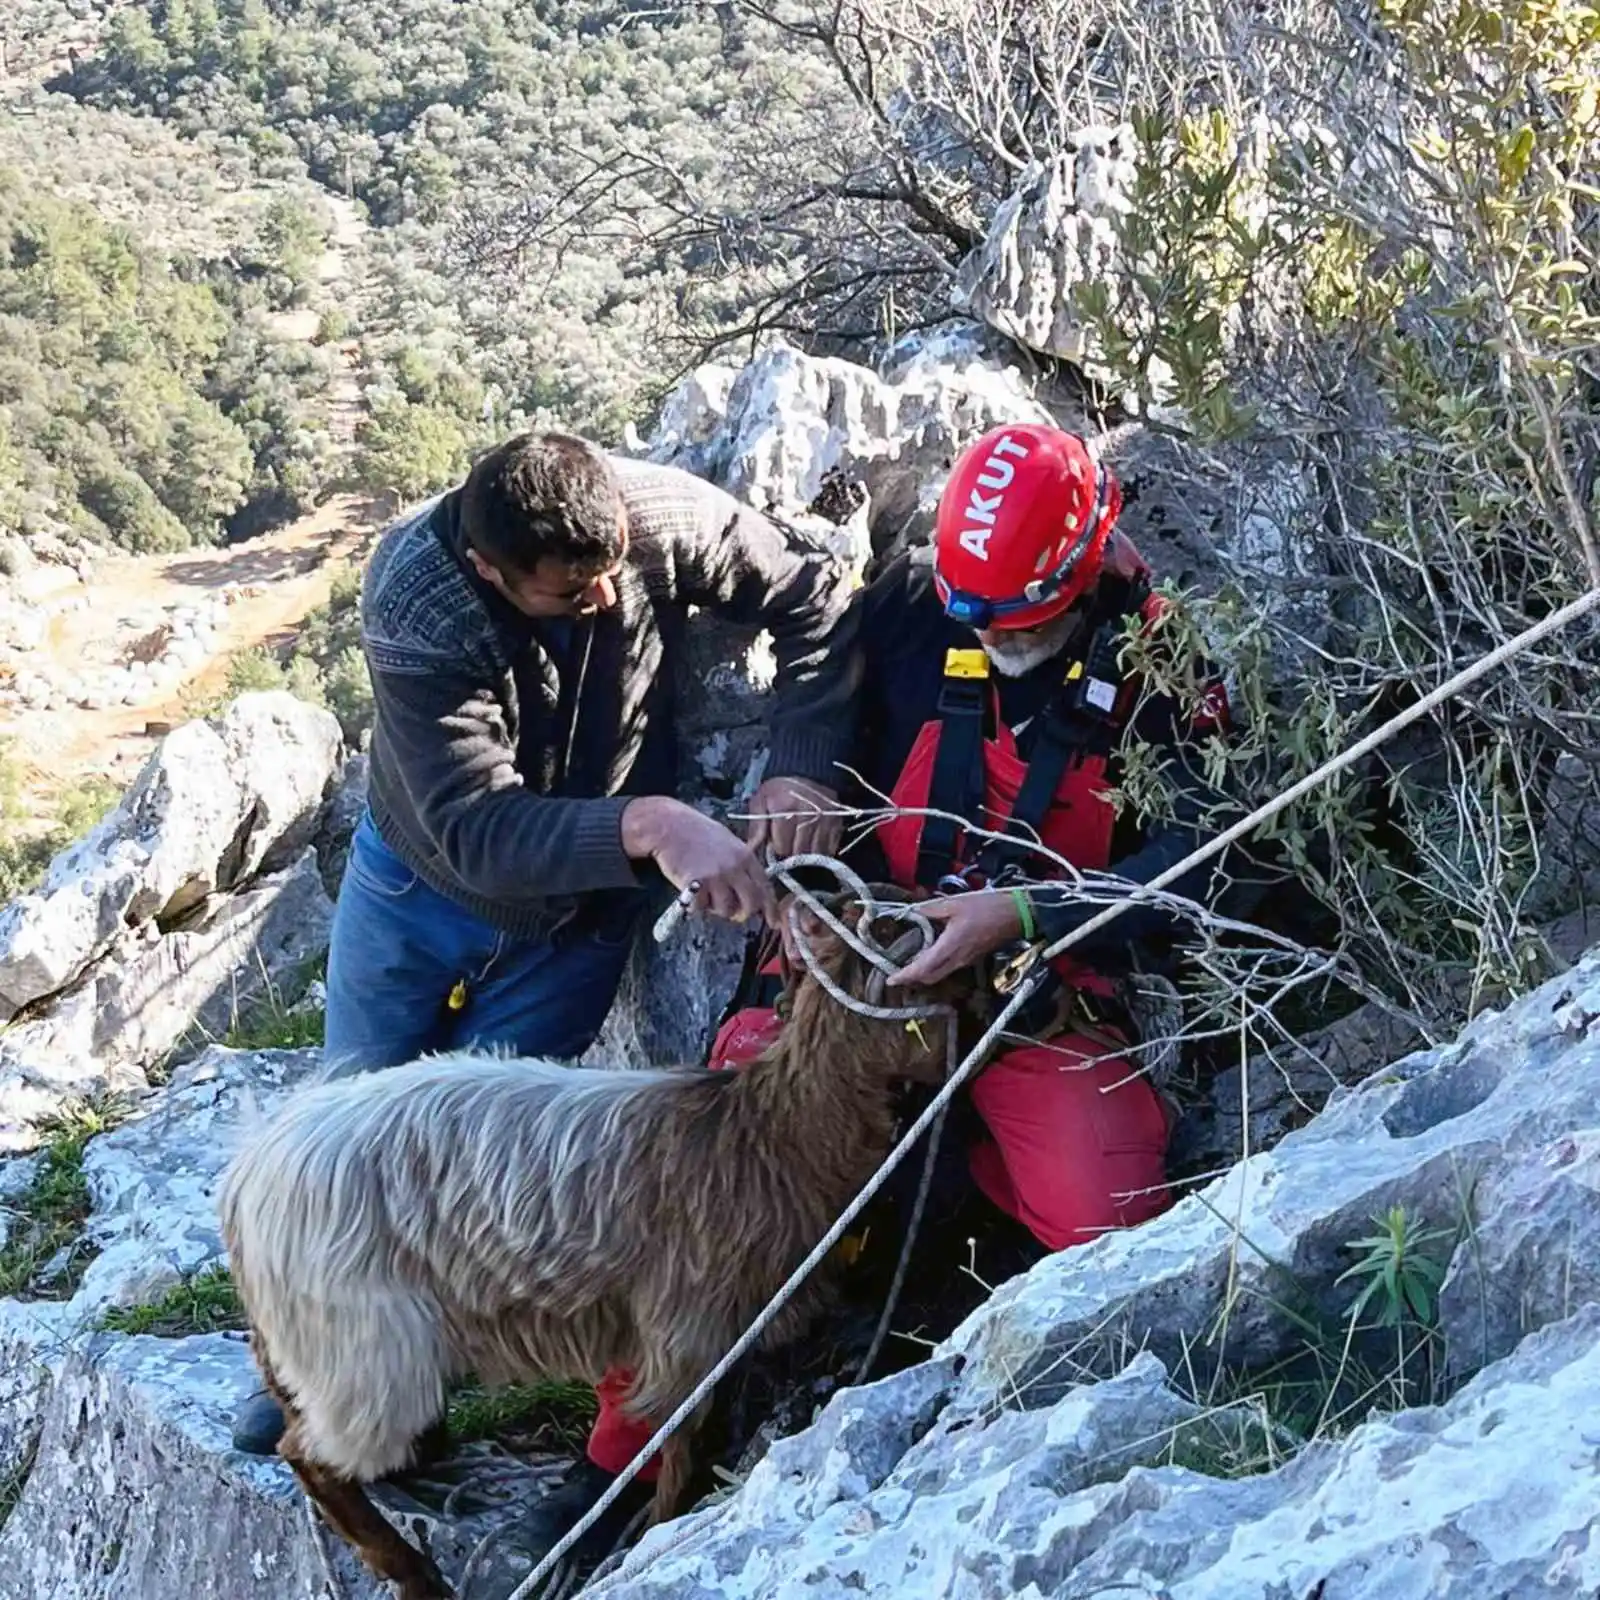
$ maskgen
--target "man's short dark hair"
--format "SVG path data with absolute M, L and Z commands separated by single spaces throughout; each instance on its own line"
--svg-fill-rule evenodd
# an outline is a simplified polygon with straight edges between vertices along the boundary
M 590 442 L 569 434 L 528 432 L 514 437 L 489 451 L 474 464 L 463 486 L 460 510 L 462 533 L 467 543 L 492 565 L 513 575 L 531 575 L 541 561 L 547 560 L 582 571 L 601 571 L 615 563 L 624 551 L 620 522 L 622 505 L 617 484 L 605 454 Z

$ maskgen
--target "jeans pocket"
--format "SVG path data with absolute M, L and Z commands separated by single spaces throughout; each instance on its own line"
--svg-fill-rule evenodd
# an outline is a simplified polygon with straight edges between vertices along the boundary
M 364 889 L 389 899 L 398 899 L 417 886 L 419 879 L 417 874 L 401 860 L 383 840 L 369 820 L 364 820 L 355 833 L 347 860 L 346 873 Z

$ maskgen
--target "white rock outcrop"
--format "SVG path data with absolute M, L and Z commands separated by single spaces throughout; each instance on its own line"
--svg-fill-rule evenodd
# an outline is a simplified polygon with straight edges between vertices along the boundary
M 1500 1013 L 1484 1013 L 1453 1045 L 1408 1057 L 1336 1099 L 1316 1120 L 1143 1227 L 1049 1259 L 1004 1285 L 924 1362 L 871 1385 L 839 1391 L 807 1428 L 773 1445 L 734 1493 L 645 1540 L 596 1595 L 683 1600 L 853 1600 L 853 1596 L 1267 1600 L 1329 1593 L 1362 1600 L 1582 1596 L 1600 1584 L 1600 1503 L 1589 1489 L 1600 1372 L 1600 952 Z M 224 1335 L 170 1340 L 89 1332 L 99 1307 L 166 1282 L 145 1257 L 188 1271 L 212 1258 L 216 1237 L 204 1212 L 236 1118 L 281 1092 L 312 1058 L 213 1052 L 152 1101 L 144 1119 L 90 1145 L 91 1233 L 105 1248 L 72 1305 L 0 1303 L 0 1478 L 31 1461 L 15 1511 L 0 1531 L 0 1600 L 165 1600 L 173 1594 L 314 1596 L 325 1579 L 315 1539 L 284 1467 L 234 1455 L 226 1438 L 232 1408 L 255 1381 L 245 1345 Z M 1355 1286 L 1338 1282 L 1372 1216 L 1401 1203 L 1414 1226 L 1446 1229 L 1437 1327 L 1408 1330 L 1418 1375 L 1432 1363 L 1435 1403 L 1389 1412 L 1383 1390 L 1306 1446 L 1259 1399 L 1317 1326 L 1343 1341 Z M 386 1488 L 388 1507 L 457 1577 L 486 1522 L 441 1515 Z M 1393 1361 L 1393 1329 L 1350 1338 L 1350 1363 Z M 506 1593 L 530 1565 L 509 1539 L 485 1593 Z M 346 1596 L 366 1600 L 380 1591 L 329 1541 Z M 538 1492 L 537 1462 L 507 1491 L 516 1502 Z
M 88 836 L 56 857 L 41 888 L 0 908 L 0 1006 L 7 1021 L 22 1008 L 71 984 L 127 928 L 175 918 L 211 894 L 259 871 L 274 851 L 281 862 L 309 841 L 341 753 L 341 732 L 333 715 L 281 691 L 241 695 L 216 724 L 202 719 L 186 723 L 164 739 L 118 806 Z
M 1101 285 L 1114 303 L 1124 265 L 1118 225 L 1130 208 L 1135 174 L 1133 129 L 1125 125 L 1080 129 L 1054 157 L 1030 163 L 991 220 L 983 244 L 962 263 L 952 297 L 953 304 L 1024 346 L 1096 371 L 1093 335 L 1074 302 L 1074 293 L 1083 285 Z
M 337 719 L 283 691 L 241 695 L 219 719 L 187 722 L 163 739 L 119 804 L 87 836 L 57 855 L 40 887 L 0 908 L 0 1019 L 10 1023 L 0 1038 L 0 1152 L 30 1148 L 41 1122 L 73 1097 L 143 1087 L 146 1072 L 186 1038 L 220 1035 L 272 984 L 322 953 L 333 913 L 314 848 L 339 771 L 344 748 Z
M 633 1558 L 639 1572 L 602 1588 L 609 1600 L 846 1600 L 943 1600 L 1277 1600 L 1338 1595 L 1343 1600 L 1515 1600 L 1592 1594 L 1600 1580 L 1600 1505 L 1592 1491 L 1592 1409 L 1600 1395 L 1600 1308 L 1592 1305 L 1536 1334 L 1442 1405 L 1369 1420 L 1336 1444 L 1313 1445 L 1276 1471 L 1226 1478 L 1185 1463 L 1218 1459 L 1238 1414 L 1203 1412 L 1173 1392 L 1156 1357 L 1137 1355 L 1118 1377 L 1075 1388 L 1050 1406 L 971 1410 L 949 1362 L 841 1395 L 809 1431 L 775 1445 L 738 1496 L 702 1516 L 687 1538 L 676 1527 L 650 1536 Z M 652 1562 L 650 1550 L 680 1540 Z
M 870 526 L 874 548 L 926 536 L 939 492 L 956 452 L 991 426 L 1014 421 L 1049 421 L 1051 415 L 1017 362 L 999 359 L 974 330 L 954 328 L 908 341 L 880 372 L 847 360 L 812 356 L 778 340 L 738 371 L 714 364 L 697 370 L 671 393 L 646 450 L 651 459 L 683 466 L 765 511 L 803 519 L 839 480 L 865 491 L 865 504 L 839 521 L 852 530 Z

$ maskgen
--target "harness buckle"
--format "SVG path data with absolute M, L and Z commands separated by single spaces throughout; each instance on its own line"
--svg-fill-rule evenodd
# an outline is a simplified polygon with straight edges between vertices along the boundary
M 946 680 L 986 680 L 989 675 L 987 654 L 980 648 L 949 647 L 946 651 L 943 674 Z
M 984 709 L 984 687 L 988 678 L 988 658 L 981 649 L 952 648 L 947 649 L 937 707 L 940 714 L 981 715 Z

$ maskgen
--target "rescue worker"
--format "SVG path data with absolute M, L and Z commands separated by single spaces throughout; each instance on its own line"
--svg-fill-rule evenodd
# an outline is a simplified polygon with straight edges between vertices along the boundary
M 1124 628 L 1151 625 L 1163 611 L 1146 563 L 1117 524 L 1123 498 L 1118 480 L 1077 435 L 1049 427 L 1015 424 L 990 431 L 959 455 L 941 497 L 932 546 L 897 558 L 858 596 L 856 728 L 849 765 L 862 781 L 848 801 L 867 810 L 905 809 L 880 823 L 850 860 L 862 877 L 922 890 L 940 936 L 892 982 L 927 983 L 1021 943 L 1050 942 L 1102 910 L 1048 884 L 1060 869 L 1014 842 L 987 843 L 938 811 L 988 830 L 1034 838 L 1072 865 L 1146 883 L 1200 843 L 1202 811 L 1216 796 L 1197 769 L 1201 741 L 1229 730 L 1226 692 L 1199 663 L 1204 692 L 1192 712 L 1124 675 L 1118 656 Z M 1163 1164 L 1172 1121 L 1166 1102 L 1125 1052 L 1135 1037 L 1119 988 L 1136 947 L 1151 958 L 1183 933 L 1182 919 L 1154 905 L 1131 907 L 1053 964 L 1056 981 L 1021 1031 L 1043 1041 L 1001 1051 L 970 1085 L 980 1133 L 965 1154 L 970 1177 L 991 1203 L 1023 1225 L 1042 1251 L 1058 1251 L 1153 1217 L 1170 1203 Z M 653 1431 L 622 1414 L 626 1373 L 606 1377 L 586 1462 L 538 1513 L 540 1530 L 552 1543 L 645 1444 Z M 1123 736 L 1150 746 L 1177 782 L 1171 822 L 1149 830 L 1111 798 Z M 772 1006 L 754 1003 L 728 1017 L 711 1049 L 712 1068 L 737 1068 L 771 1043 L 782 1023 Z M 1171 887 L 1195 900 L 1226 880 L 1203 867 Z M 781 955 L 760 968 L 769 989 L 781 986 Z M 594 1530 L 609 1541 L 617 1526 L 607 1517 Z
M 571 1059 L 590 1046 L 610 1009 L 652 881 L 694 891 L 694 909 L 740 923 L 773 915 L 773 894 L 759 851 L 834 848 L 839 823 L 825 814 L 846 748 L 855 665 L 848 570 L 827 552 L 683 470 L 613 456 L 572 435 L 524 433 L 485 453 L 459 486 L 401 518 L 382 535 L 363 581 L 361 627 L 375 702 L 368 806 L 356 830 L 338 898 L 329 958 L 324 1056 L 328 1075 L 384 1069 L 435 1051 L 478 1047 Z M 777 664 L 767 777 L 754 796 L 747 840 L 678 798 L 673 692 L 692 607 L 772 634 Z M 284 1424 L 278 1405 L 260 1391 L 235 1419 L 234 1446 L 254 1454 L 274 1451 Z

